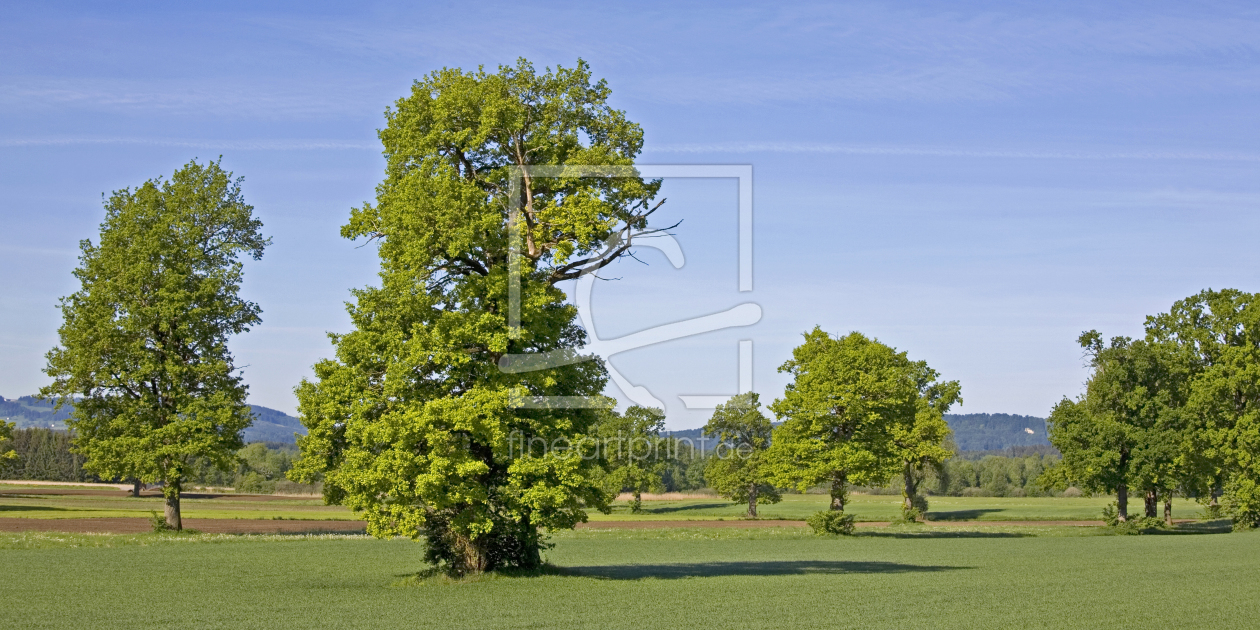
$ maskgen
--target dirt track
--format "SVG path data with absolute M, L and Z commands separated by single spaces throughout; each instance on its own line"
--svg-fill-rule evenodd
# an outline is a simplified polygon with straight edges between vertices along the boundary
M 115 490 L 95 488 L 30 488 L 0 486 L 0 495 L 98 496 L 119 497 L 131 497 L 131 490 Z M 280 494 L 262 495 L 194 492 L 181 492 L 181 499 L 227 499 L 232 501 L 253 502 L 288 501 L 295 499 L 308 499 L 317 500 L 322 498 L 318 495 L 286 495 Z M 164 494 L 159 490 L 146 490 L 141 493 L 141 498 L 161 498 Z
M 363 533 L 366 527 L 362 521 L 330 520 L 310 521 L 298 520 L 200 519 L 183 519 L 184 528 L 209 533 L 252 534 L 267 533 Z M 122 534 L 143 533 L 152 531 L 149 519 L 143 518 L 30 519 L 26 518 L 0 518 L 0 532 L 43 531 L 78 533 L 109 533 Z
M 670 521 L 648 521 L 605 521 L 582 523 L 577 524 L 577 529 L 654 529 L 677 528 L 758 528 L 781 527 L 803 527 L 807 524 L 803 521 L 777 520 L 692 520 Z M 868 524 L 862 523 L 858 526 L 864 526 Z
M 583 523 L 578 525 L 578 529 L 648 529 L 671 528 L 755 528 L 778 527 L 806 527 L 806 521 L 778 520 L 739 520 L 707 521 L 694 520 L 690 521 L 607 521 Z M 930 527 L 953 527 L 1024 526 L 1028 527 L 1045 526 L 1102 526 L 1104 521 L 1080 521 L 1058 520 L 1056 521 L 930 521 L 925 524 Z M 889 522 L 854 522 L 855 526 L 861 528 L 889 526 Z M 1178 519 L 1174 522 L 1195 522 L 1192 520 Z

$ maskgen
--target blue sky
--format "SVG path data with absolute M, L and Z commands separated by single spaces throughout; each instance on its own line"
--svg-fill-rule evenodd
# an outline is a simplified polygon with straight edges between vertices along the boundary
M 104 193 L 171 172 L 189 159 L 223 157 L 224 166 L 245 177 L 245 193 L 275 241 L 262 261 L 248 265 L 245 292 L 264 308 L 264 325 L 232 342 L 256 403 L 292 412 L 293 387 L 330 348 L 323 333 L 346 330 L 348 289 L 374 282 L 375 255 L 336 235 L 350 208 L 370 198 L 384 168 L 375 137 L 384 109 L 430 69 L 510 63 L 521 55 L 542 66 L 585 59 L 613 88 L 614 103 L 646 130 L 642 163 L 752 164 L 755 172 L 755 291 L 737 293 L 735 187 L 729 180 L 668 181 L 663 220 L 685 220 L 677 232 L 688 262 L 677 271 L 655 252 L 614 267 L 617 282 L 599 283 L 594 310 L 601 337 L 615 336 L 756 301 L 765 313 L 759 324 L 631 351 L 612 359 L 622 374 L 666 401 L 672 428 L 698 427 L 708 414 L 681 408 L 676 395 L 735 393 L 737 340 L 755 341 L 755 388 L 768 400 L 787 382 L 776 370 L 804 330 L 817 324 L 836 334 L 858 329 L 908 352 L 964 385 L 965 411 L 1045 415 L 1060 397 L 1077 395 L 1086 375 L 1075 339 L 1082 330 L 1140 335 L 1142 319 L 1205 287 L 1259 290 L 1260 192 L 1260 10 L 1243 3 L 1043 3 L 655 4 L 278 4 L 221 2 L 201 5 L 48 3 L 0 6 L 0 394 L 15 398 L 43 385 L 43 354 L 56 343 L 57 298 L 72 292 L 77 241 L 95 237 Z

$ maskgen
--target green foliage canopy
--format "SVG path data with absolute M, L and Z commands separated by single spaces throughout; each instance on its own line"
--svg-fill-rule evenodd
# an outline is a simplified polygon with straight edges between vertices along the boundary
M 1063 454 L 1062 470 L 1050 473 L 1062 476 L 1066 482 L 1094 492 L 1116 492 L 1118 499 L 1118 520 L 1126 521 L 1128 492 L 1137 487 L 1147 496 L 1145 516 L 1154 517 L 1155 502 L 1160 496 L 1169 501 L 1172 491 L 1181 486 L 1180 449 L 1183 432 L 1181 411 L 1186 393 L 1187 373 L 1174 345 L 1115 337 L 1106 345 L 1097 331 L 1088 331 L 1078 338 L 1094 370 L 1086 386 L 1086 392 L 1076 401 L 1065 399 L 1056 405 L 1048 421 L 1051 441 Z
M 704 428 L 705 434 L 719 440 L 718 452 L 708 460 L 705 470 L 705 478 L 709 485 L 721 495 L 733 501 L 748 504 L 747 517 L 757 518 L 757 504 L 778 503 L 782 499 L 774 485 L 769 482 L 765 453 L 769 446 L 773 428 L 770 420 L 761 412 L 758 393 L 748 392 L 733 397 L 725 403 L 718 406 Z
M 12 442 L 12 434 L 15 424 L 4 421 L 0 421 L 0 461 L 5 460 L 13 460 L 18 458 L 18 454 L 14 448 Z
M 1213 496 L 1215 490 L 1223 484 L 1225 505 L 1240 529 L 1260 527 L 1260 296 L 1232 289 L 1216 291 L 1209 289 L 1174 304 L 1169 312 L 1148 318 L 1146 325 L 1149 340 L 1175 344 L 1186 353 L 1192 375 L 1189 394 L 1185 404 L 1184 465 L 1201 497 Z
M 262 226 L 242 197 L 240 182 L 214 162 L 203 165 L 192 160 L 169 179 L 152 179 L 135 189 L 116 190 L 106 201 L 99 245 L 84 239 L 75 275 L 82 287 L 61 301 L 60 345 L 48 353 L 45 371 L 55 381 L 41 390 L 39 396 L 75 404 L 70 424 L 78 451 L 86 456 L 84 467 L 106 478 L 133 478 L 165 484 L 168 524 L 178 530 L 181 483 L 190 458 L 203 457 L 229 468 L 252 416 L 245 402 L 247 389 L 227 347 L 228 339 L 261 322 L 259 306 L 238 296 L 242 275 L 241 255 L 260 260 L 268 241 L 259 233 Z
M 643 492 L 664 492 L 663 474 L 672 454 L 669 449 L 676 444 L 660 435 L 664 428 L 665 413 L 657 408 L 637 406 L 629 407 L 623 415 L 610 409 L 600 423 L 597 432 L 608 469 L 605 478 L 606 489 L 613 495 L 625 491 L 632 493 L 630 503 L 631 511 L 637 514 L 641 509 Z
M 843 511 L 847 484 L 882 486 L 900 460 L 892 438 L 897 424 L 912 421 L 921 405 L 915 365 L 891 347 L 856 332 L 838 339 L 817 328 L 805 334 L 805 342 L 793 350 L 793 357 L 778 369 L 793 375 L 794 381 L 786 387 L 784 397 L 775 401 L 769 408 L 785 422 L 774 430 L 772 444 L 767 454 L 770 473 L 778 486 L 797 486 L 801 491 L 823 482 L 831 482 L 831 509 Z
M 912 521 L 924 516 L 928 508 L 926 499 L 918 490 L 930 470 L 937 469 L 955 453 L 949 444 L 950 428 L 943 417 L 952 405 L 961 403 L 961 387 L 958 381 L 938 382 L 939 374 L 922 361 L 910 363 L 909 368 L 915 383 L 917 395 L 915 412 L 911 416 L 899 418 L 892 426 L 892 443 L 898 459 L 903 482 L 903 518 Z
M 427 536 L 429 558 L 455 573 L 540 564 L 541 528 L 567 529 L 586 519 L 586 509 L 607 509 L 608 496 L 595 480 L 596 461 L 553 446 L 574 446 L 594 431 L 598 409 L 562 409 L 528 404 L 538 396 L 599 396 L 607 380 L 603 366 L 573 354 L 586 338 L 557 283 L 596 271 L 629 251 L 635 236 L 644 234 L 659 183 L 635 178 L 543 178 L 530 175 L 530 166 L 575 164 L 630 166 L 642 145 L 642 130 L 606 103 L 610 92 L 604 81 L 593 82 L 587 64 L 541 72 L 522 60 L 495 73 L 443 69 L 416 81 L 410 95 L 397 101 L 379 134 L 387 161 L 386 177 L 377 187 L 375 201 L 354 210 L 342 236 L 376 242 L 381 263 L 380 286 L 355 290 L 349 309 L 355 331 L 333 337 L 337 358 L 317 363 L 314 378 L 297 387 L 300 415 L 310 434 L 299 441 L 303 456 L 289 477 L 309 481 L 323 473 L 326 499 L 349 506 L 364 517 L 375 536 Z M 568 351 L 572 363 L 530 371 L 500 370 L 514 356 Z M 520 257 L 520 328 L 509 326 L 509 261 L 517 232 Z M 520 207 L 519 222 L 512 226 L 512 206 Z

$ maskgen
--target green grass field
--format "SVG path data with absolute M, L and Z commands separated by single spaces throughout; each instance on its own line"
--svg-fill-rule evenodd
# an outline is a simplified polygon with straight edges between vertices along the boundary
M 795 528 L 758 529 L 588 530 L 559 534 L 547 558 L 565 574 L 536 577 L 491 577 L 465 583 L 411 577 L 423 569 L 420 543 L 341 536 L 132 536 L 1 534 L 0 628 L 367 628 L 371 627 L 540 628 L 1025 627 L 1122 627 L 1249 626 L 1260 617 L 1260 534 L 1101 536 L 1101 528 L 990 527 L 948 532 L 880 528 L 852 538 L 818 538 Z
M 1110 498 L 1034 498 L 930 497 L 930 520 L 957 521 L 1097 520 Z M 108 496 L 74 495 L 23 495 L 21 486 L 0 486 L 0 517 L 42 518 L 145 517 L 152 511 L 162 511 L 162 500 L 158 497 L 133 498 L 121 491 Z M 211 499 L 184 499 L 182 505 L 185 518 L 336 520 L 355 519 L 354 515 L 341 506 L 327 506 L 317 497 L 268 497 L 264 502 L 230 494 Z M 711 520 L 740 518 L 747 507 L 714 497 L 648 501 L 640 514 L 631 514 L 625 502 L 617 502 L 611 515 L 605 515 L 592 511 L 589 515 L 592 522 L 638 520 Z M 814 512 L 825 509 L 828 499 L 825 495 L 785 495 L 781 504 L 759 506 L 759 516 L 764 519 L 803 520 Z M 887 495 L 853 495 L 848 511 L 861 521 L 889 521 L 900 513 L 900 497 Z M 1174 500 L 1174 518 L 1196 518 L 1201 508 L 1191 500 Z M 1131 510 L 1140 509 L 1140 503 L 1131 506 Z

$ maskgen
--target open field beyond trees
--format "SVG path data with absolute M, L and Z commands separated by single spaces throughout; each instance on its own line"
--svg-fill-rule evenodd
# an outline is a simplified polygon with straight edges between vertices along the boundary
M 0 562 L 14 578 L 0 582 L 0 598 L 15 605 L 0 607 L 0 627 L 132 628 L 575 627 L 625 628 L 934 627 L 1181 627 L 1260 618 L 1260 534 L 1102 536 L 1103 528 L 1044 527 L 952 529 L 947 532 L 911 528 L 872 528 L 852 537 L 818 537 L 800 528 L 740 529 L 592 530 L 558 533 L 546 558 L 555 569 L 541 576 L 508 577 L 495 573 L 465 582 L 423 576 L 422 544 L 357 536 L 88 535 L 0 534 Z
M 104 488 L 4 484 L 0 486 L 0 518 L 54 519 L 145 518 L 162 508 L 162 495 L 157 491 L 135 499 L 126 491 Z M 928 521 L 1099 521 L 1103 507 L 1115 499 L 1108 497 L 1074 498 L 931 497 Z M 320 497 L 190 493 L 184 500 L 184 515 L 191 519 L 276 519 L 317 521 L 355 520 L 355 516 L 345 507 L 324 505 Z M 589 511 L 590 523 L 647 521 L 740 520 L 745 506 L 715 497 L 661 495 L 645 500 L 641 512 L 632 514 L 625 501 L 618 501 L 610 515 Z M 760 519 L 802 521 L 813 513 L 826 508 L 828 496 L 815 494 L 788 494 L 780 503 L 761 507 Z M 900 497 L 893 495 L 854 495 L 849 508 L 858 521 L 883 522 L 896 518 L 900 511 Z M 1180 499 L 1173 502 L 1174 519 L 1195 519 L 1202 509 L 1193 501 Z

